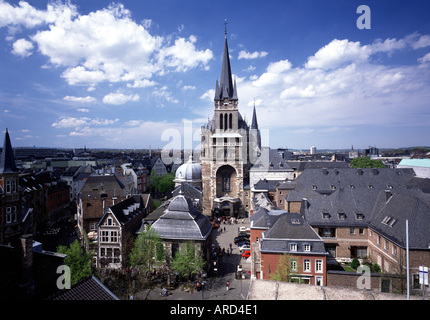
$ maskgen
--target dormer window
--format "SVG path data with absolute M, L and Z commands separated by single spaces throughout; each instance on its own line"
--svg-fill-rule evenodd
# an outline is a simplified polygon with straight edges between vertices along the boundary
M 324 212 L 322 213 L 323 219 L 329 219 L 330 218 L 330 214 L 328 212 Z
M 311 251 L 311 245 L 309 244 L 304 244 L 304 251 L 309 252 Z
M 356 213 L 356 219 L 359 220 L 363 220 L 364 219 L 364 215 L 361 213 Z
M 290 251 L 297 251 L 297 244 L 290 244 L 290 245 L 289 248 L 290 246 Z
M 338 216 L 339 220 L 345 220 L 346 216 L 346 214 L 342 212 L 338 213 Z

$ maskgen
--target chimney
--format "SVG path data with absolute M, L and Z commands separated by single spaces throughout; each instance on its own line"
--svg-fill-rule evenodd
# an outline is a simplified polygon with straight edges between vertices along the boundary
M 307 199 L 308 198 L 302 198 L 300 212 L 303 216 L 305 214 L 305 210 L 309 208 L 309 203 Z
M 24 234 L 26 235 L 22 235 L 20 239 L 21 243 L 21 248 L 22 252 L 21 256 L 22 266 L 22 280 L 21 280 L 23 284 L 28 284 L 33 282 L 33 275 L 32 277 L 33 271 L 33 235 L 31 234 Z
M 385 200 L 387 203 L 392 196 L 392 194 L 391 190 L 385 190 Z

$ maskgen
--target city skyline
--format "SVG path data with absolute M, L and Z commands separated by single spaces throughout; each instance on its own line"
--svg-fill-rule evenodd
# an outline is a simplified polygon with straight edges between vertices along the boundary
M 368 2 L 266 1 L 228 2 L 176 1 L 140 2 L 78 1 L 57 2 L 41 1 L 0 1 L 0 31 L 2 70 L 0 96 L 0 131 L 10 130 L 13 147 L 94 148 L 121 148 L 132 149 L 163 148 L 173 139 L 177 139 L 181 148 L 199 145 L 199 130 L 213 115 L 213 101 L 216 80 L 220 77 L 225 27 L 225 20 L 233 75 L 237 82 L 240 113 L 250 122 L 255 104 L 264 143 L 272 148 L 309 149 L 312 145 L 318 149 L 364 149 L 370 146 L 389 148 L 427 146 L 430 120 L 430 22 L 426 16 L 430 9 L 430 3 L 419 1 L 404 2 L 392 1 Z M 363 15 L 356 10 L 363 3 L 370 9 L 370 29 L 358 29 L 357 20 Z

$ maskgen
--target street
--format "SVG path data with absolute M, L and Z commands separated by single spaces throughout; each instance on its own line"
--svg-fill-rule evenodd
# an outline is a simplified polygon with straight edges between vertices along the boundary
M 231 243 L 233 251 L 231 255 L 224 254 L 219 263 L 219 271 L 217 276 L 210 272 L 209 273 L 202 291 L 193 290 L 189 292 L 185 292 L 182 284 L 176 289 L 170 291 L 173 295 L 161 297 L 161 287 L 139 291 L 134 296 L 134 300 L 242 300 L 246 299 L 250 283 L 250 275 L 248 272 L 251 268 L 251 264 L 242 257 L 238 247 L 233 242 L 238 233 L 239 227 L 249 227 L 249 218 L 245 218 L 243 224 L 240 219 L 237 224 L 220 224 L 219 229 L 213 229 L 211 236 L 214 245 L 226 250 L 229 249 Z M 238 264 L 242 265 L 243 273 L 246 279 L 236 279 L 236 269 Z M 226 290 L 226 281 L 230 282 L 229 291 Z

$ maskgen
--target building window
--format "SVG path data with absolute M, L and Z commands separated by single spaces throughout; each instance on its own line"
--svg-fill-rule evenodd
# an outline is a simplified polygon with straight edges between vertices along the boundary
M 350 234 L 355 234 L 355 228 L 350 228 Z
M 297 244 L 290 244 L 290 251 L 297 251 Z
M 224 173 L 222 176 L 222 191 L 225 192 L 230 192 L 231 190 L 231 175 L 228 173 Z
M 359 233 L 360 235 L 364 235 L 364 228 L 359 228 Z
M 317 259 L 315 262 L 315 272 L 320 273 L 324 272 L 323 271 L 323 260 Z
M 303 262 L 303 271 L 306 272 L 311 272 L 311 261 L 308 259 L 304 259 Z
M 304 244 L 304 251 L 310 252 L 311 250 L 311 245 L 309 244 Z
M 324 212 L 322 213 L 323 219 L 329 219 L 330 218 L 330 214 L 328 212 Z
M 393 245 L 392 248 L 392 254 L 395 256 L 397 256 L 397 247 Z
M 11 182 L 10 180 L 6 180 L 6 193 L 11 193 Z
M 116 243 L 118 242 L 118 232 L 116 231 L 111 231 L 111 241 L 109 242 Z
M 346 216 L 346 214 L 342 212 L 338 213 L 338 216 L 339 220 L 345 220 Z
M 296 272 L 298 269 L 298 263 L 297 259 L 292 259 L 294 258 L 290 259 L 290 263 L 291 271 L 292 271 Z
M 101 231 L 101 242 L 108 242 L 109 238 L 109 232 L 107 231 Z
M 335 236 L 335 228 L 319 228 L 319 235 L 322 237 L 326 238 L 330 237 L 334 238 Z
M 6 223 L 10 223 L 18 221 L 17 220 L 17 213 L 16 206 L 12 207 L 14 208 L 10 207 L 6 207 Z

